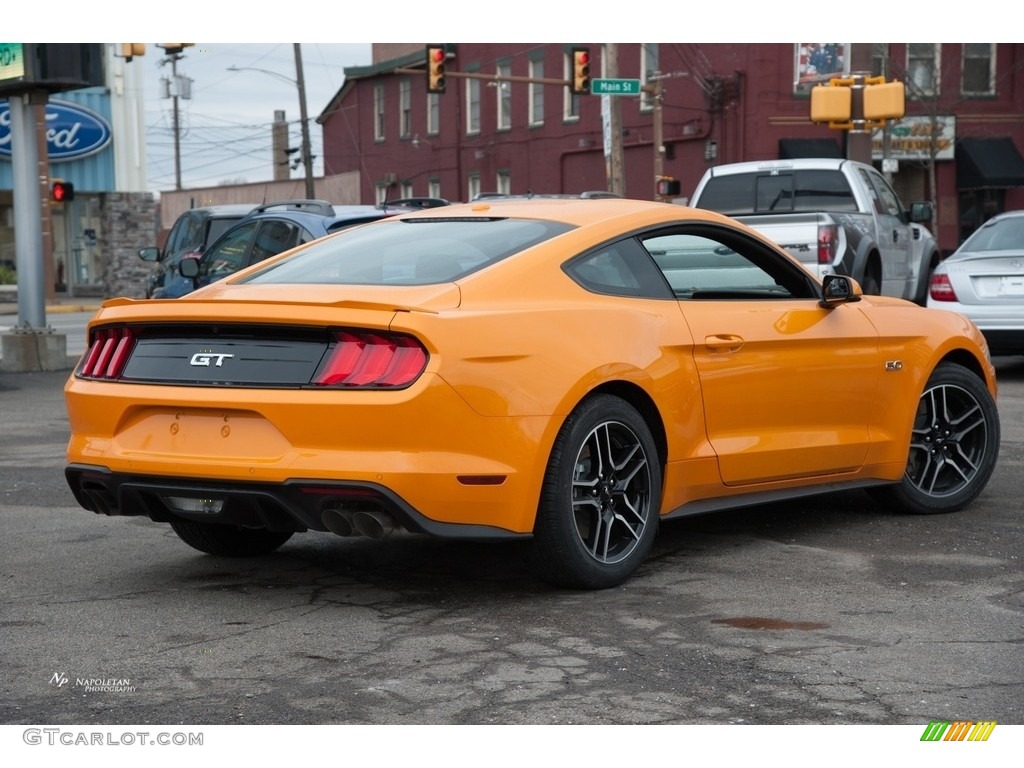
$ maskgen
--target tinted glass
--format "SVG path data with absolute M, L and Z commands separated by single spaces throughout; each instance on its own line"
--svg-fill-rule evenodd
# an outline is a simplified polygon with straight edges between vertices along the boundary
M 855 199 L 843 174 L 837 170 L 801 170 L 774 173 L 736 174 L 715 177 L 709 180 L 701 194 L 697 207 L 732 215 L 752 213 L 825 211 L 852 212 L 857 210 Z
M 255 283 L 328 283 L 374 285 L 417 285 L 453 281 L 571 229 L 569 225 L 546 221 L 493 218 L 467 218 L 463 219 L 409 219 L 388 221 L 348 230 L 315 242 L 296 254 L 275 263 L 246 280 Z

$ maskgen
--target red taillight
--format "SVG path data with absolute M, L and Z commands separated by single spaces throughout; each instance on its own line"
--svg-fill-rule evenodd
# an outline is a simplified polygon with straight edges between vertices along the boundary
M 944 273 L 932 274 L 929 287 L 930 297 L 936 301 L 958 301 L 957 297 L 948 275 Z
M 817 259 L 819 264 L 831 264 L 834 262 L 838 246 L 838 229 L 837 225 L 832 224 L 818 226 L 817 247 Z
M 317 386 L 347 388 L 402 388 L 414 382 L 423 371 L 427 360 L 427 352 L 419 342 L 410 336 L 380 332 L 347 330 L 336 333 L 336 342 L 327 359 L 314 378 L 313 384 Z
M 120 378 L 134 346 L 136 335 L 132 329 L 125 327 L 99 329 L 92 334 L 92 341 L 79 370 L 78 375 L 82 377 L 111 380 Z

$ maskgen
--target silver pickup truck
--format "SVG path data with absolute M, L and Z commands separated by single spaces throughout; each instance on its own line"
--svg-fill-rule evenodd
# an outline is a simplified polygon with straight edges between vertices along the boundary
M 693 194 L 689 205 L 723 213 L 753 228 L 785 248 L 819 278 L 830 273 L 846 274 L 859 281 L 865 293 L 890 295 L 925 304 L 930 274 L 940 259 L 938 247 L 930 231 L 919 222 L 930 221 L 933 214 L 931 202 L 916 202 L 907 211 L 885 178 L 871 166 L 851 160 L 822 158 L 724 164 L 708 169 Z

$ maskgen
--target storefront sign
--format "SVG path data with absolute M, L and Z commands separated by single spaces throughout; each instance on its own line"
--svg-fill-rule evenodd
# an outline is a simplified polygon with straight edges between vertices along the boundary
M 50 161 L 58 162 L 84 157 L 100 151 L 110 143 L 112 133 L 110 124 L 99 114 L 83 106 L 62 100 L 51 99 L 45 106 L 47 148 Z M 7 101 L 0 102 L 0 158 L 7 159 L 11 158 L 11 116 Z
M 890 146 L 888 157 L 897 160 L 928 160 L 933 151 L 936 160 L 954 160 L 954 145 L 956 137 L 956 117 L 951 115 L 941 115 L 934 118 L 927 116 L 904 117 L 889 123 Z M 878 160 L 883 159 L 883 129 L 875 129 L 872 138 L 872 158 Z

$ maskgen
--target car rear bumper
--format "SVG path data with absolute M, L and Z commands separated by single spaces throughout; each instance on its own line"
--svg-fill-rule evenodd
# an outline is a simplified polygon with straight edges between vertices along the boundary
M 79 504 L 87 510 L 110 516 L 145 516 L 159 523 L 182 519 L 275 531 L 337 531 L 331 516 L 381 515 L 407 531 L 445 538 L 469 540 L 502 540 L 524 536 L 495 526 L 447 523 L 431 520 L 391 490 L 376 483 L 296 479 L 277 484 L 214 481 L 200 478 L 168 478 L 117 473 L 96 465 L 72 464 L 65 468 L 66 479 Z

